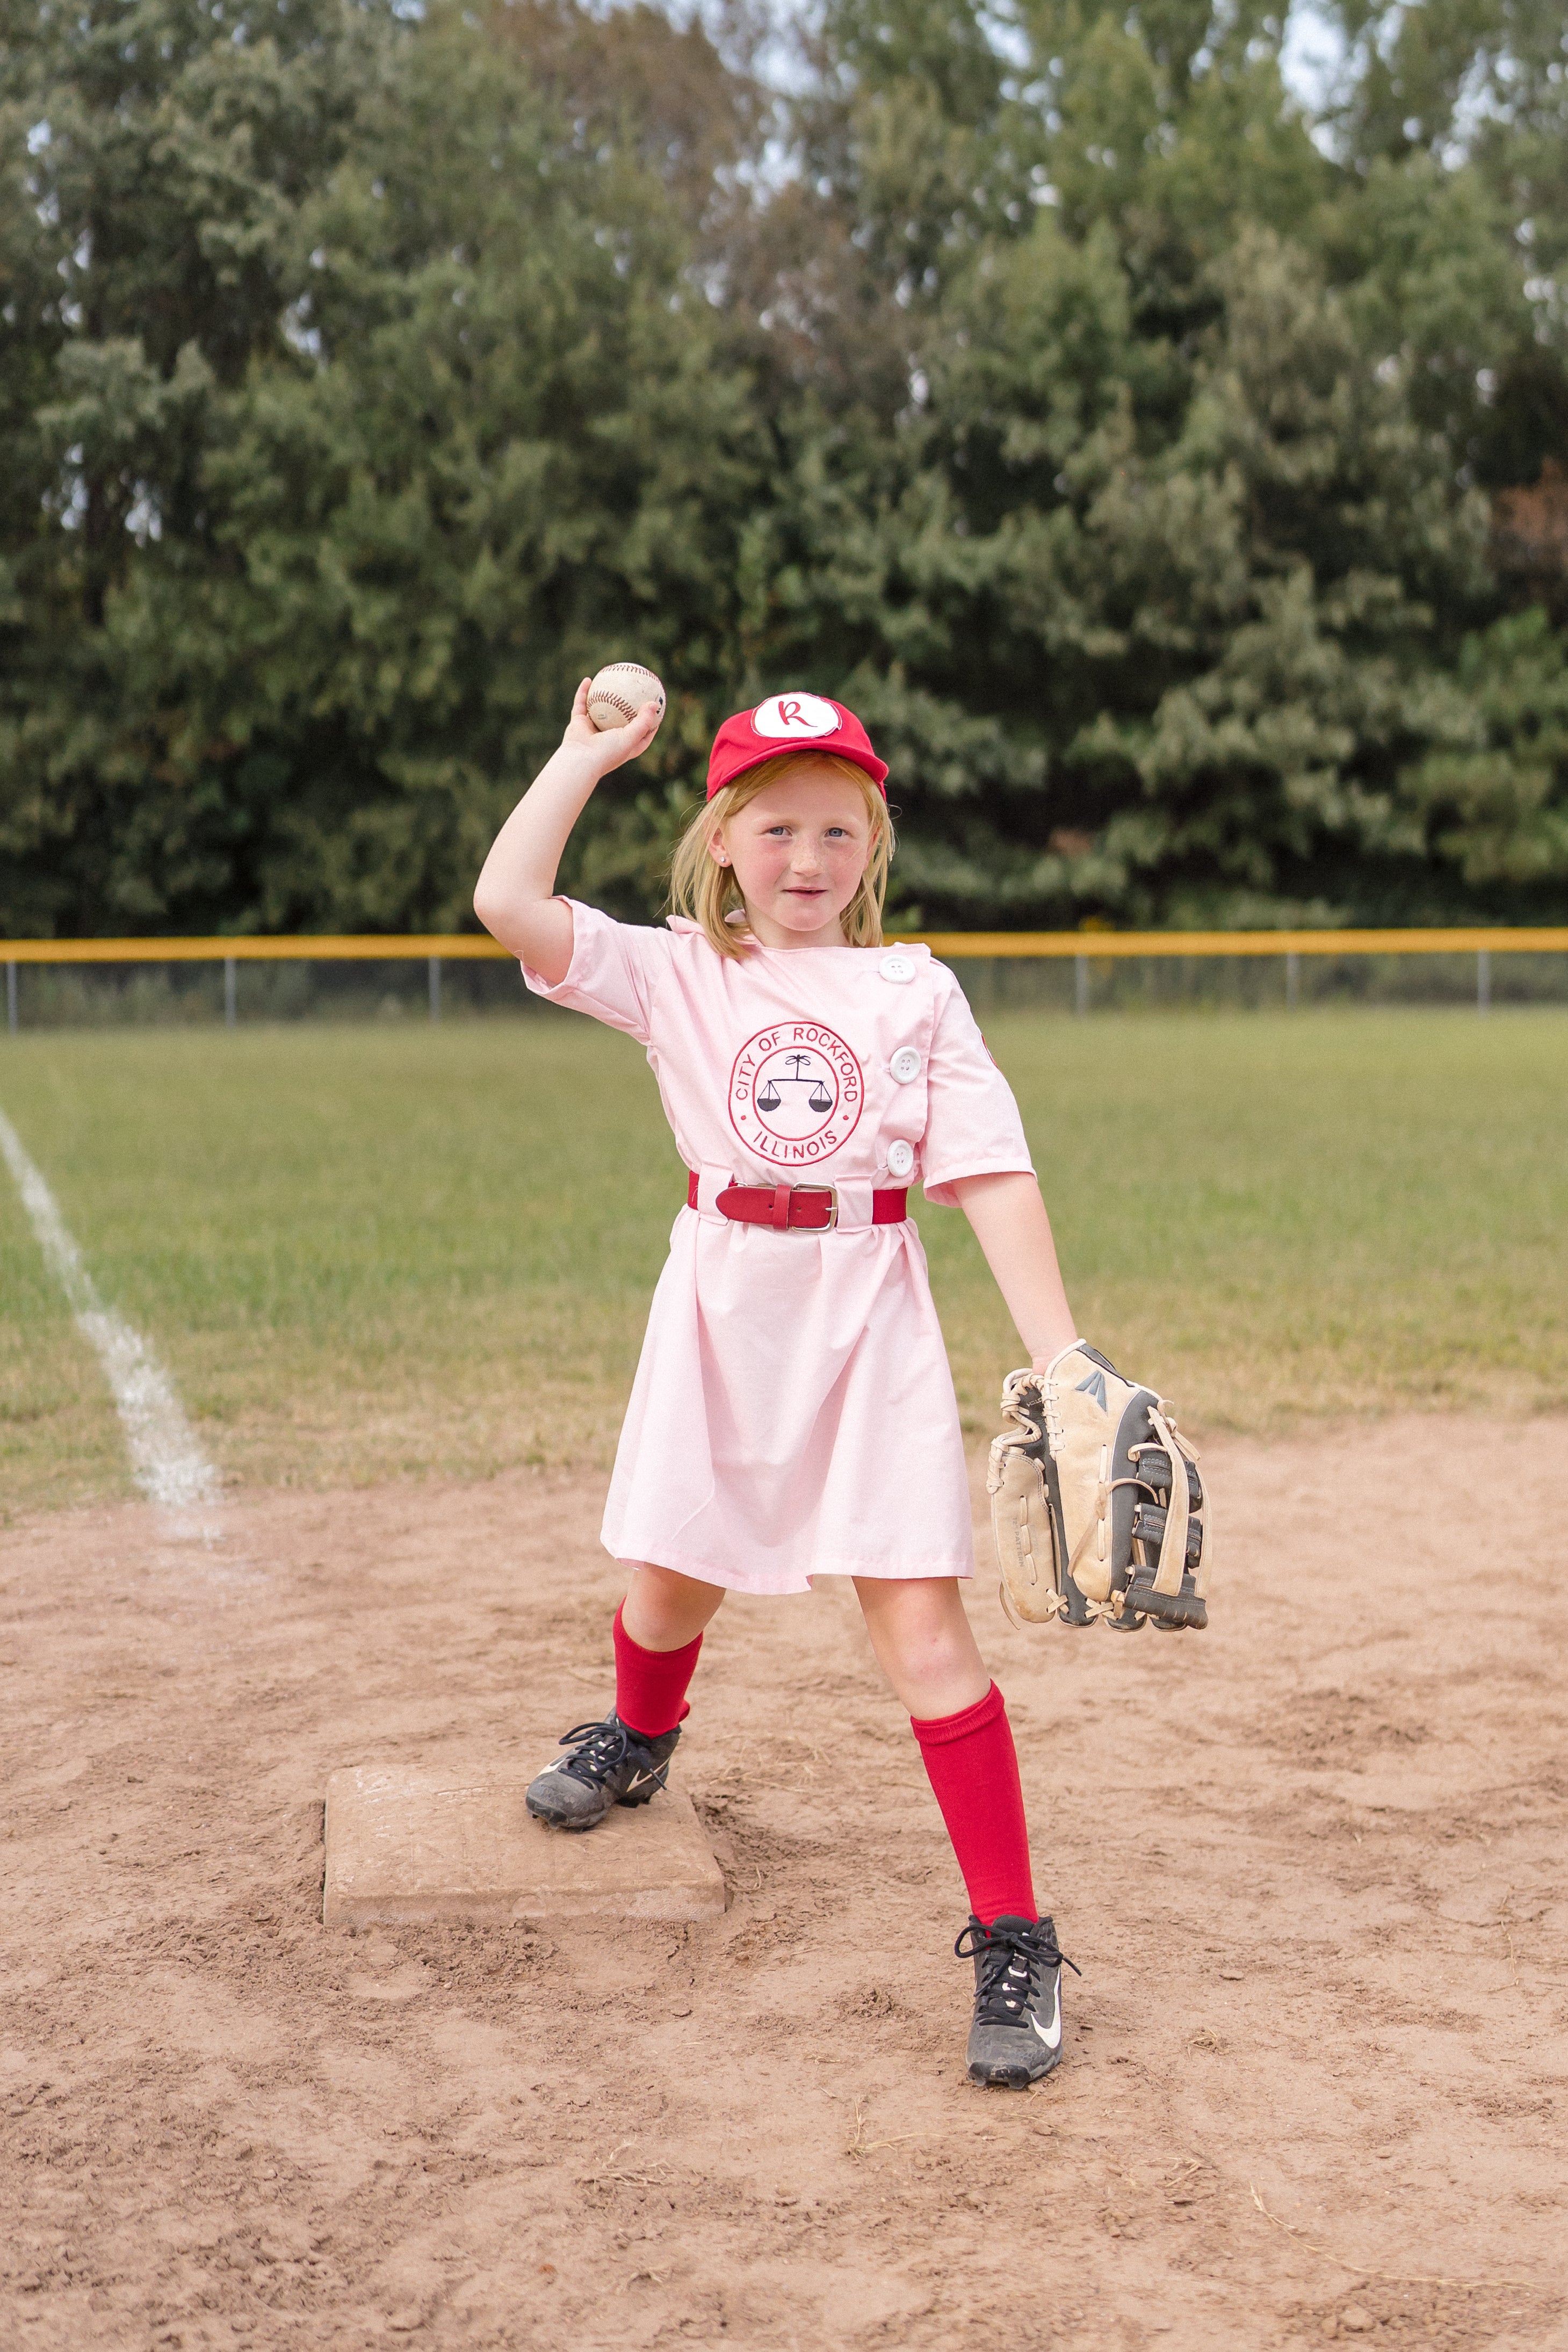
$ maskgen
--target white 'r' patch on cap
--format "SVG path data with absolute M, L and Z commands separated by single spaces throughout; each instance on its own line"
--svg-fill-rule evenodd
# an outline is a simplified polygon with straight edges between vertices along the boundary
M 836 732 L 841 723 L 837 709 L 829 700 L 806 693 L 787 693 L 768 698 L 750 714 L 755 733 L 768 740 L 812 740 Z

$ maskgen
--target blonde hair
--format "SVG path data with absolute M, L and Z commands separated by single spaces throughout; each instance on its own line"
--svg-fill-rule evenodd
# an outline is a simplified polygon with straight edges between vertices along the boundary
M 675 846 L 671 866 L 669 901 L 671 912 L 694 919 L 720 955 L 743 958 L 752 941 L 744 923 L 744 900 L 732 866 L 719 866 L 707 846 L 715 835 L 766 790 L 777 783 L 805 759 L 827 767 L 839 778 L 854 783 L 862 795 L 871 832 L 867 868 L 840 919 L 846 944 L 858 947 L 881 946 L 883 909 L 895 837 L 884 795 L 865 770 L 841 756 L 790 751 L 762 763 L 723 788 L 695 814 Z M 743 919 L 738 923 L 727 919 L 737 912 Z

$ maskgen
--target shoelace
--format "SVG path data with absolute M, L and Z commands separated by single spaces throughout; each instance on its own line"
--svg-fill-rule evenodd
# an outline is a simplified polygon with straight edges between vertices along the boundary
M 667 1785 L 668 1762 L 655 1768 L 644 1743 L 636 1740 L 614 1717 L 605 1720 L 577 1726 L 560 1738 L 561 1747 L 576 1747 L 577 1752 L 558 1768 L 565 1775 L 596 1787 L 608 1779 L 627 1760 L 647 1771 L 661 1789 Z
M 987 1931 L 971 1923 L 955 1942 L 955 1955 L 960 1958 L 980 1956 L 981 1966 L 976 2009 L 976 2021 L 1013 2025 L 1019 2024 L 1031 1992 L 1033 1966 L 1067 1967 L 1081 1976 L 1082 1972 L 1060 1949 L 1051 1932 Z

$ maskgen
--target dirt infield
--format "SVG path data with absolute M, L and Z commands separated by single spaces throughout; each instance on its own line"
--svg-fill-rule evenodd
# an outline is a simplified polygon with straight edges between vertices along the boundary
M 326 1931 L 319 1922 L 320 1791 L 334 1767 L 383 1759 L 534 1761 L 565 1726 L 603 1708 L 615 1571 L 595 1548 L 597 1491 L 542 1476 L 234 1503 L 217 1544 L 178 1540 L 141 1506 L 40 1517 L 0 1537 L 0 1652 L 7 1791 L 0 2082 L 0 2342 L 9 2347 L 746 2346 L 1277 2347 L 1353 2334 L 1404 2347 L 1568 2345 L 1563 2097 L 1568 2029 L 1560 1476 L 1566 1426 L 1403 1418 L 1277 1444 L 1215 1444 L 1225 1554 L 1213 1629 L 1202 1637 L 1009 1633 L 983 1584 L 974 1607 L 1019 1729 L 1040 1880 L 1083 1980 L 1067 1979 L 1067 2063 L 1033 2095 L 977 2094 L 962 2081 L 967 1971 L 948 1956 L 964 1901 L 906 1727 L 877 1680 L 846 1588 L 784 1602 L 730 1601 L 708 1641 L 681 1767 L 710 1824 L 733 1898 L 711 1927 L 603 1932 Z

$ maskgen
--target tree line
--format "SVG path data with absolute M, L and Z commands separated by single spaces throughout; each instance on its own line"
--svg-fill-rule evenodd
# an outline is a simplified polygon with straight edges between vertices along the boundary
M 791 32 L 731 6 L 703 19 L 541 0 L 463 8 L 335 0 L 0 0 L 0 930 L 12 935 L 471 928 L 471 883 L 493 829 L 558 737 L 576 679 L 613 656 L 658 667 L 671 711 L 651 758 L 607 783 L 571 847 L 570 886 L 634 916 L 659 910 L 664 862 L 721 716 L 790 684 L 847 699 L 889 758 L 901 837 L 892 902 L 904 919 L 949 927 L 1563 920 L 1568 904 L 1568 53 L 1562 8 L 1544 0 L 1336 1 L 1314 18 L 1334 40 L 1309 105 L 1281 71 L 1288 26 L 1258 1 L 828 0 Z

